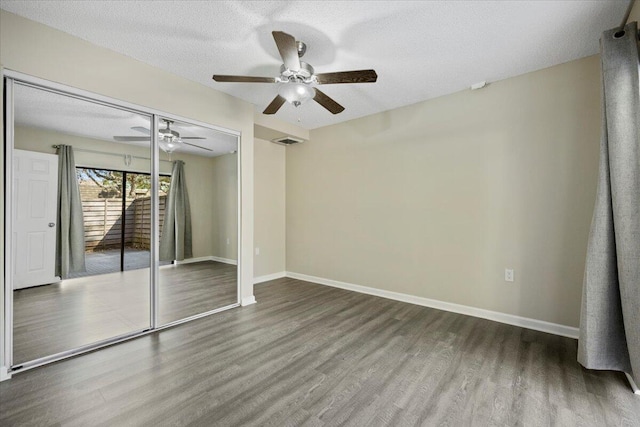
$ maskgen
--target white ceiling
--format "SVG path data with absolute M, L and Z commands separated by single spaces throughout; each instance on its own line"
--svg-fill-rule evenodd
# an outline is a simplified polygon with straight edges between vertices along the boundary
M 308 44 L 304 60 L 314 66 L 317 72 L 341 71 L 374 68 L 379 76 L 377 84 L 323 85 L 322 90 L 345 107 L 345 111 L 334 116 L 312 101 L 297 108 L 287 103 L 276 115 L 283 120 L 311 129 L 391 109 L 462 90 L 479 81 L 496 81 L 597 53 L 599 37 L 602 31 L 619 25 L 629 0 L 475 1 L 112 1 L 26 1 L 0 0 L 0 8 L 53 27 L 176 74 L 251 102 L 260 113 L 278 92 L 275 84 L 216 83 L 210 78 L 215 74 L 278 76 L 281 61 L 271 35 L 272 30 L 283 30 Z
M 108 141 L 117 144 L 124 144 L 114 141 L 114 136 L 128 136 L 145 137 L 145 134 L 131 128 L 138 127 L 150 128 L 150 118 L 135 113 L 18 84 L 14 92 L 14 122 L 18 125 L 53 131 L 66 134 Z M 175 150 L 177 152 L 209 157 L 219 156 L 237 150 L 237 137 L 200 126 L 177 122 L 170 127 L 179 133 L 181 137 L 194 136 L 206 138 L 201 140 L 192 140 L 186 141 L 208 149 L 207 150 L 183 144 Z M 151 142 L 127 142 L 126 144 L 149 147 Z

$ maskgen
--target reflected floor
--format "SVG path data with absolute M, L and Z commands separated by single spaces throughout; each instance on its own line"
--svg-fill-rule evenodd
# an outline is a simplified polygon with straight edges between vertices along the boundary
M 91 251 L 85 253 L 85 258 L 86 272 L 71 273 L 68 277 L 72 278 L 85 277 L 111 273 L 120 272 L 121 253 L 120 248 L 100 251 Z M 150 251 L 131 248 L 125 248 L 124 267 L 125 271 L 140 269 L 149 268 L 150 264 Z M 171 262 L 161 262 L 160 265 L 166 265 L 171 264 Z
M 134 331 L 143 330 L 149 328 L 149 268 L 65 280 L 59 283 L 14 291 L 14 364 L 21 363 Z M 237 266 L 211 261 L 165 266 L 160 269 L 159 292 L 159 322 L 164 324 L 237 302 Z

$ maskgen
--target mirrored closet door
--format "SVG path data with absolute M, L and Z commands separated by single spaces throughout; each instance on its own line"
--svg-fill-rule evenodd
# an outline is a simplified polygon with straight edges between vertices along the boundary
M 186 119 L 178 119 L 141 107 L 8 71 L 5 78 L 7 143 L 6 204 L 10 211 L 5 246 L 5 289 L 7 333 L 2 337 L 12 372 L 19 371 L 239 306 L 239 133 Z
M 14 88 L 12 224 L 13 278 L 13 365 L 69 351 L 117 337 L 150 329 L 150 268 L 151 144 L 148 137 L 124 141 L 130 134 L 145 136 L 134 130 L 151 128 L 151 117 L 145 115 L 26 85 L 15 83 Z
M 236 136 L 208 128 L 160 117 L 159 124 L 160 172 L 169 180 L 160 182 L 158 199 L 159 213 L 159 258 L 161 262 L 158 278 L 158 297 L 159 301 L 158 318 L 159 325 L 164 325 L 238 303 L 237 281 L 238 247 L 238 144 Z

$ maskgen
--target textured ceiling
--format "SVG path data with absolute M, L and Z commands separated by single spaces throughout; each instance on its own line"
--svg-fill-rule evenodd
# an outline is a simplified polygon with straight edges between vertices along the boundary
M 114 143 L 114 151 L 124 143 L 114 141 L 113 136 L 129 136 L 144 137 L 145 134 L 131 128 L 138 127 L 150 128 L 150 118 L 123 110 L 21 85 L 16 85 L 14 96 L 14 120 L 17 125 L 49 130 L 61 133 L 108 141 Z M 186 141 L 209 149 L 205 150 L 183 144 L 175 150 L 177 152 L 209 157 L 219 156 L 237 150 L 237 137 L 199 126 L 176 122 L 171 127 L 182 136 L 194 136 L 206 138 L 201 140 Z M 129 142 L 125 143 L 149 148 L 150 142 Z
M 334 116 L 312 101 L 297 108 L 287 104 L 276 114 L 281 119 L 311 129 L 391 109 L 462 90 L 479 81 L 494 81 L 526 73 L 597 53 L 601 31 L 620 25 L 628 0 L 480 1 L 139 1 L 21 1 L 0 0 L 1 8 L 58 29 L 253 103 L 261 112 L 278 92 L 275 84 L 216 83 L 210 78 L 214 74 L 277 76 L 281 62 L 271 35 L 272 30 L 283 30 L 308 44 L 304 60 L 321 72 L 374 68 L 379 76 L 377 84 L 325 85 L 322 90 L 343 105 L 347 110 Z

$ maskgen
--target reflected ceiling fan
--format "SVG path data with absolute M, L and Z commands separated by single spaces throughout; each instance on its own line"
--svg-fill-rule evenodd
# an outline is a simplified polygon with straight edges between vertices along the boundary
M 343 111 L 344 107 L 315 87 L 314 85 L 348 83 L 372 83 L 377 81 L 377 75 L 374 69 L 316 74 L 312 66 L 299 60 L 306 51 L 306 44 L 296 40 L 292 35 L 279 31 L 273 31 L 272 34 L 280 54 L 284 63 L 281 67 L 281 75 L 276 77 L 235 76 L 229 75 L 213 75 L 213 79 L 218 82 L 261 83 L 280 83 L 278 94 L 262 113 L 265 114 L 275 114 L 286 101 L 297 107 L 311 98 L 333 114 L 337 114 Z
M 177 131 L 171 129 L 170 127 L 173 121 L 166 119 L 162 119 L 166 126 L 165 128 L 158 131 L 159 135 L 159 144 L 161 149 L 167 153 L 170 154 L 178 148 L 182 144 L 188 145 L 209 151 L 213 151 L 212 149 L 194 144 L 183 141 L 186 139 L 191 140 L 204 140 L 204 137 L 181 137 Z M 130 129 L 149 135 L 145 137 L 131 136 L 113 136 L 114 140 L 122 142 L 127 142 L 150 141 L 150 130 L 143 127 L 137 126 Z

